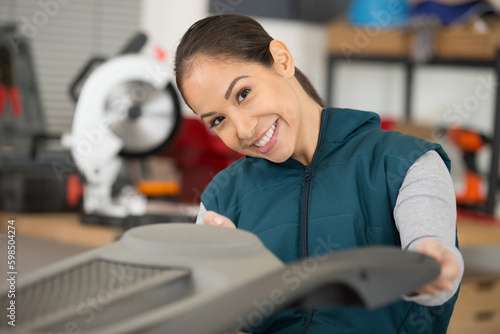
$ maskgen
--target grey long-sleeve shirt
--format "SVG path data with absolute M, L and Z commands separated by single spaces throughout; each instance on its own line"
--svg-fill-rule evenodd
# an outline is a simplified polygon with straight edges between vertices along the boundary
M 405 300 L 410 300 L 422 305 L 433 306 L 440 305 L 452 297 L 457 290 L 463 274 L 464 267 L 462 255 L 455 245 L 456 225 L 456 207 L 454 187 L 449 173 L 444 163 L 437 152 L 429 151 L 416 160 L 407 172 L 399 192 L 393 214 L 401 239 L 402 249 L 414 251 L 420 240 L 427 238 L 434 238 L 442 244 L 453 253 L 461 269 L 460 277 L 455 280 L 454 287 L 451 291 L 443 291 L 439 296 L 423 295 L 412 297 L 404 297 Z M 195 224 L 203 224 L 203 217 L 207 211 L 202 202 Z

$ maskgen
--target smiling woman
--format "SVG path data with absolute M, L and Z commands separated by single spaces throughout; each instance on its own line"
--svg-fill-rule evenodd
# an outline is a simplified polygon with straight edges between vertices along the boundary
M 203 194 L 197 223 L 248 230 L 256 234 L 273 253 L 286 263 L 314 255 L 313 251 L 326 242 L 336 250 L 373 245 L 390 245 L 427 254 L 435 258 L 441 265 L 441 275 L 434 281 L 396 303 L 374 311 L 346 308 L 291 309 L 277 313 L 265 321 L 245 330 L 255 333 L 323 333 L 335 331 L 339 333 L 445 333 L 452 313 L 463 271 L 463 261 L 456 244 L 456 210 L 453 186 L 449 172 L 450 161 L 439 145 L 399 133 L 380 130 L 380 117 L 373 113 L 350 109 L 328 108 L 307 79 L 295 66 L 293 57 L 285 44 L 272 38 L 256 20 L 245 16 L 228 14 L 208 17 L 196 22 L 183 37 L 176 52 L 175 67 L 177 84 L 185 101 L 206 124 L 213 129 L 228 147 L 246 156 L 216 175 Z
M 195 64 L 185 76 L 182 85 L 184 98 L 207 125 L 211 126 L 228 147 L 242 154 L 255 157 L 261 157 L 277 163 L 283 162 L 291 156 L 305 164 L 310 164 L 318 138 L 310 134 L 319 133 L 321 107 L 303 90 L 294 75 L 293 59 L 284 45 L 276 40 L 269 43 L 277 60 L 271 69 L 255 63 L 247 63 L 237 60 L 221 60 L 199 55 Z M 307 114 L 301 110 L 308 110 Z
M 264 157 L 275 162 L 283 162 L 292 155 L 298 160 L 306 164 L 310 163 L 317 139 L 303 134 L 319 133 L 319 122 L 321 110 L 327 105 L 320 97 L 305 75 L 294 66 L 293 58 L 285 45 L 269 36 L 259 23 L 247 17 L 238 15 L 221 15 L 208 18 L 192 26 L 184 36 L 177 50 L 175 71 L 177 84 L 186 102 L 201 119 L 214 129 L 227 146 L 240 153 L 251 156 Z M 284 140 L 275 148 L 278 132 Z M 313 122 L 301 122 L 303 117 L 314 118 Z M 274 137 L 266 138 L 271 129 L 276 132 Z M 310 138 L 310 140 L 297 142 L 297 138 Z M 300 110 L 311 110 L 308 114 L 300 113 Z

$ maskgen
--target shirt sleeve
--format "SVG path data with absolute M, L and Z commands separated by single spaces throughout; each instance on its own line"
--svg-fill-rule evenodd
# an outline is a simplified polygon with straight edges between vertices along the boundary
M 200 207 L 196 220 L 195 224 L 196 223 L 198 225 L 203 225 L 203 218 L 207 210 L 204 206 L 203 203 L 200 203 Z
M 404 299 L 428 306 L 434 306 L 441 305 L 453 296 L 457 290 L 463 274 L 464 266 L 462 255 L 455 245 L 456 231 L 456 201 L 454 189 L 450 174 L 438 153 L 434 151 L 429 151 L 416 160 L 407 172 L 399 192 L 394 210 L 394 216 L 397 228 L 400 234 L 402 249 L 414 251 L 420 240 L 427 238 L 434 238 L 453 253 L 461 269 L 460 277 L 455 280 L 453 289 L 449 291 L 443 291 L 439 296 L 423 295 L 411 297 L 404 297 Z

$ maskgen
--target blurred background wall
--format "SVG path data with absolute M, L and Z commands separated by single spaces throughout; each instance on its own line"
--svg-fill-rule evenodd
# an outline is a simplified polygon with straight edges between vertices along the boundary
M 171 54 L 175 49 L 177 43 L 188 27 L 198 19 L 210 13 L 243 13 L 256 16 L 272 36 L 285 42 L 294 56 L 298 67 L 309 77 L 318 90 L 326 97 L 327 63 L 327 22 L 346 18 L 349 1 L 335 1 L 335 5 L 328 1 L 273 1 L 273 6 L 268 2 L 261 1 L 257 3 L 234 0 L 230 1 L 186 0 L 181 3 L 158 0 L 142 0 L 140 25 L 151 38 L 151 43 L 165 46 Z M 458 118 L 466 125 L 479 131 L 491 134 L 495 97 L 493 92 L 478 101 L 470 102 L 478 87 L 494 78 L 494 69 L 457 67 L 430 67 L 423 65 L 415 68 L 412 110 L 412 120 L 417 123 L 433 126 L 451 126 Z M 400 120 L 404 118 L 404 69 L 402 65 L 356 61 L 352 62 L 337 62 L 334 75 L 333 93 L 335 106 L 375 111 L 384 117 Z M 487 147 L 477 158 L 482 170 L 486 169 L 489 161 L 489 152 Z M 446 147 L 453 157 L 460 160 L 460 153 L 453 147 Z M 453 172 L 459 175 L 463 172 L 463 167 L 457 163 Z M 185 108 L 185 116 L 194 115 Z M 461 178 L 457 177 L 456 182 L 460 183 Z
M 62 132 L 70 128 L 73 106 L 66 93 L 66 89 L 77 70 L 90 56 L 99 55 L 108 57 L 114 55 L 133 32 L 142 29 L 149 35 L 149 45 L 143 52 L 153 54 L 156 46 L 166 48 L 171 62 L 175 46 L 185 30 L 198 19 L 212 12 L 241 12 L 257 16 L 272 36 L 285 42 L 294 54 L 298 66 L 307 74 L 318 89 L 326 95 L 326 31 L 325 21 L 344 15 L 349 1 L 336 1 L 335 5 L 318 1 L 277 1 L 272 8 L 282 8 L 274 11 L 265 6 L 237 0 L 227 1 L 192 0 L 178 1 L 148 0 L 73 0 L 69 1 L 43 0 L 0 0 L 0 24 L 18 22 L 24 28 L 23 33 L 31 40 L 48 129 L 52 132 Z M 399 65 L 385 65 L 355 62 L 339 64 L 336 73 L 334 92 L 336 106 L 365 109 L 398 118 L 402 115 L 403 103 L 403 72 Z M 450 121 L 449 115 L 457 104 L 463 104 L 466 97 L 473 94 L 481 79 L 487 78 L 494 73 L 491 69 L 449 68 L 429 68 L 422 66 L 416 72 L 413 109 L 415 121 L 434 124 L 444 124 Z M 467 122 L 473 127 L 485 132 L 490 131 L 494 98 L 492 93 L 489 98 L 481 100 L 478 104 L 467 106 Z
M 176 46 L 182 35 L 193 22 L 207 15 L 215 13 L 242 13 L 256 17 L 272 36 L 285 42 L 294 56 L 297 65 L 325 97 L 330 93 L 334 95 L 333 106 L 373 111 L 388 119 L 400 120 L 404 118 L 405 69 L 401 64 L 354 61 L 338 61 L 335 67 L 332 92 L 327 92 L 328 23 L 335 20 L 346 20 L 350 7 L 355 2 L 364 3 L 360 0 L 329 1 L 323 0 L 307 1 L 303 0 L 257 1 L 231 0 L 186 0 L 182 1 L 144 0 L 0 0 L 0 25 L 17 24 L 19 36 L 27 41 L 32 50 L 33 69 L 40 93 L 41 109 L 47 132 L 56 135 L 68 133 L 71 127 L 75 106 L 68 93 L 70 84 L 87 60 L 93 57 L 112 58 L 135 32 L 142 30 L 148 35 L 148 42 L 141 52 L 153 56 L 161 52 L 171 68 Z M 489 90 L 478 99 L 475 95 L 478 88 L 483 88 L 485 82 L 494 85 L 494 68 L 428 66 L 424 64 L 415 67 L 413 98 L 411 106 L 413 122 L 435 127 L 440 126 L 447 127 L 459 121 L 463 125 L 491 136 L 495 96 L 493 89 Z M 487 145 L 477 156 L 478 165 L 482 172 L 487 172 L 490 153 Z M 463 165 L 457 162 L 453 171 L 458 187 L 462 181 Z M 453 159 L 459 161 L 461 154 L 454 146 L 445 147 Z M 184 117 L 194 117 L 193 113 L 184 104 L 182 109 Z

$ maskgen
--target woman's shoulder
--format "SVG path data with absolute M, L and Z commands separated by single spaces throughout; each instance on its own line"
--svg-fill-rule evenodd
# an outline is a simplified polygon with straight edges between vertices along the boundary
M 428 151 L 433 150 L 437 151 L 445 162 L 449 159 L 438 143 L 432 142 L 413 136 L 394 131 L 388 131 L 381 128 L 380 120 L 380 116 L 373 112 L 351 109 L 329 108 L 327 125 L 329 129 L 326 133 L 325 141 L 335 147 L 341 147 L 341 152 L 344 152 L 345 158 L 350 159 L 354 157 L 365 157 L 373 160 L 382 161 L 389 157 L 412 162 Z

